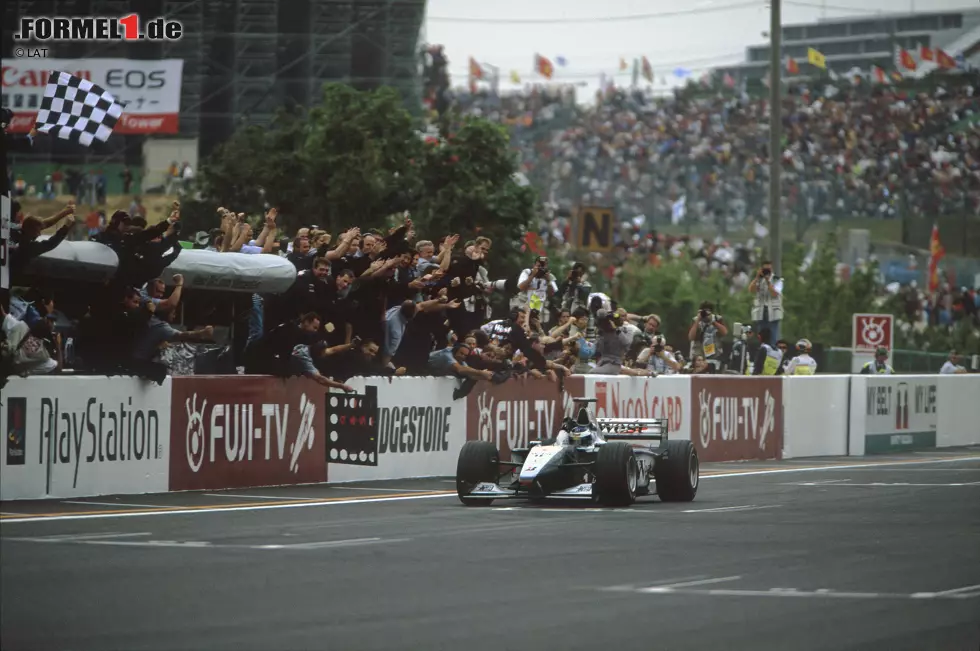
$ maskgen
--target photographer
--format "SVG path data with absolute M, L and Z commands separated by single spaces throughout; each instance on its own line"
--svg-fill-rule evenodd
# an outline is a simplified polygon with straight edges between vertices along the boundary
M 625 355 L 633 339 L 633 335 L 617 323 L 613 315 L 605 310 L 601 309 L 596 312 L 596 324 L 598 332 L 598 340 L 594 351 L 599 358 L 598 364 L 590 373 L 600 375 L 619 375 L 624 369 L 623 364 Z
M 770 261 L 764 261 L 758 270 L 755 277 L 748 286 L 748 290 L 754 297 L 751 315 L 758 333 L 767 328 L 772 337 L 764 342 L 771 345 L 780 337 L 780 326 L 783 315 L 782 299 L 783 279 L 773 275 L 772 265 Z
M 559 299 L 560 308 L 571 313 L 580 308 L 587 308 L 591 291 L 591 286 L 585 279 L 585 265 L 580 262 L 575 262 L 569 271 L 565 280 L 558 286 L 557 295 Z
M 724 322 L 722 317 L 713 313 L 713 303 L 705 301 L 700 304 L 699 314 L 694 317 L 688 333 L 688 338 L 691 343 L 690 350 L 690 357 L 693 358 L 697 355 L 701 355 L 709 362 L 720 360 L 722 352 L 720 338 L 728 335 L 728 329 Z
M 650 346 L 642 351 L 636 358 L 636 368 L 640 368 L 645 367 L 658 375 L 669 375 L 678 373 L 683 365 L 677 362 L 671 351 L 667 349 L 665 336 L 661 335 L 654 335 Z
M 518 294 L 511 300 L 511 306 L 523 309 L 538 310 L 544 323 L 550 322 L 550 313 L 547 307 L 551 299 L 558 291 L 556 280 L 550 272 L 547 257 L 541 256 L 536 261 L 532 268 L 523 270 L 518 280 Z

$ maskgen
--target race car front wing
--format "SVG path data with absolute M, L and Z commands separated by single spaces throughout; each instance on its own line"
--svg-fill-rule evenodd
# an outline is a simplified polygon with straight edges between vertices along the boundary
M 533 496 L 526 490 L 502 488 L 499 484 L 489 482 L 483 482 L 474 487 L 474 489 L 465 496 L 469 498 L 500 499 L 527 499 Z M 541 495 L 534 495 L 535 498 L 540 497 L 552 499 L 578 499 L 591 500 L 593 496 L 593 483 L 583 483 L 575 486 Z

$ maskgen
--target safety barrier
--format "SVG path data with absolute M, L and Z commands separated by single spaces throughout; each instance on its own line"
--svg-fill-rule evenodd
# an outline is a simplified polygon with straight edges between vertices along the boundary
M 672 438 L 692 439 L 703 461 L 725 461 L 870 454 L 980 444 L 980 376 L 885 376 L 827 375 L 804 377 L 669 376 L 654 379 L 589 375 L 568 377 L 562 385 L 543 380 L 514 380 L 498 385 L 479 382 L 466 397 L 454 398 L 458 382 L 448 378 L 354 378 L 354 394 L 329 392 L 306 378 L 279 379 L 263 376 L 201 376 L 169 378 L 161 385 L 133 378 L 54 376 L 10 379 L 0 402 L 0 422 L 6 424 L 0 490 L 2 500 L 126 494 L 454 475 L 459 450 L 467 439 L 493 441 L 505 459 L 511 449 L 551 435 L 565 416 L 574 416 L 573 397 L 595 396 L 598 417 L 666 418 Z

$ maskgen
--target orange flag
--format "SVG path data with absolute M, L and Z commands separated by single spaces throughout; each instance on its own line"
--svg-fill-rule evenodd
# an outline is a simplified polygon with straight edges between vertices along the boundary
M 652 67 L 649 61 L 646 56 L 642 56 L 642 72 L 643 76 L 648 82 L 653 83 L 653 72 Z
M 920 46 L 920 58 L 924 61 L 934 61 L 935 59 L 934 54 L 932 49 L 924 45 Z
M 910 53 L 903 48 L 899 48 L 898 59 L 901 66 L 910 71 L 915 71 L 917 67 L 916 62 Z
M 799 74 L 799 68 L 794 58 L 790 57 L 787 63 L 787 72 L 790 74 L 795 75 Z
M 474 58 L 470 57 L 469 60 L 469 76 L 473 79 L 483 79 L 484 75 L 483 68 L 479 64 Z
M 551 79 L 554 72 L 554 67 L 550 60 L 535 53 L 535 70 L 544 77 Z
M 957 65 L 954 59 L 942 49 L 936 48 L 936 61 L 939 67 L 946 69 L 953 69 L 957 67 Z

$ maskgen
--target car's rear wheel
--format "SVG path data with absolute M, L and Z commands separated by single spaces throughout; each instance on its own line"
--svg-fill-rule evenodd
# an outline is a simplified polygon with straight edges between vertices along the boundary
M 666 458 L 661 458 L 657 460 L 654 470 L 657 492 L 661 500 L 665 502 L 678 501 L 693 501 L 697 493 L 699 482 L 699 461 L 697 453 L 692 442 L 687 440 L 668 441 Z
M 610 506 L 629 506 L 635 502 L 639 477 L 639 469 L 633 449 L 627 442 L 615 441 L 604 445 L 599 449 L 594 466 L 596 496 L 600 503 Z
M 485 482 L 496 482 L 498 477 L 499 459 L 499 452 L 492 443 L 485 441 L 467 441 L 460 452 L 458 459 L 456 478 L 457 493 L 460 500 L 465 506 L 490 506 L 494 499 L 468 497 L 469 493 L 479 484 Z

